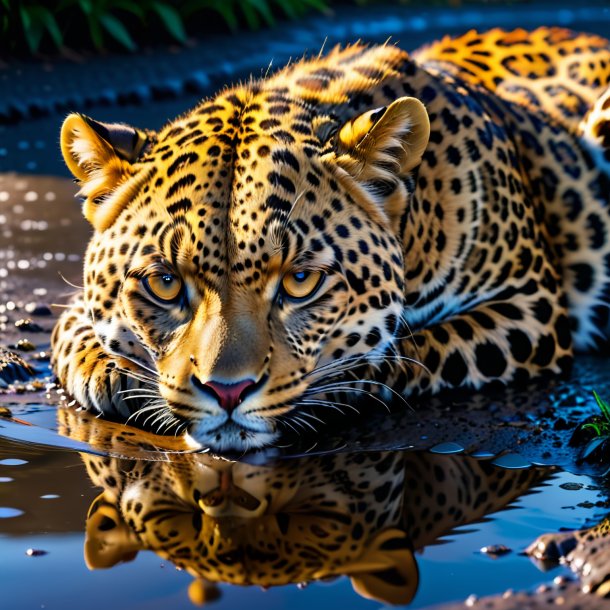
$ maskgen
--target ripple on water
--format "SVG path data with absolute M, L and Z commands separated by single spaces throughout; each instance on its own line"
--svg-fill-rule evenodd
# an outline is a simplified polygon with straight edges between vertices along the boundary
M 4 507 L 0 506 L 0 518 L 12 518 L 20 516 L 24 514 L 24 511 L 17 509 L 9 507 Z

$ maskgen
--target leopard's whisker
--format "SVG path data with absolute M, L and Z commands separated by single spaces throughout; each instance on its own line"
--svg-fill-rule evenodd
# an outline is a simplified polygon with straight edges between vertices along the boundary
M 359 414 L 361 413 L 356 407 L 347 403 L 325 400 L 317 398 L 319 399 L 305 399 L 300 401 L 299 404 L 308 405 L 318 405 L 333 408 L 344 414 L 343 410 L 338 407 L 343 406 Z
M 293 415 L 292 418 L 293 421 L 297 421 L 311 429 L 313 432 L 317 432 L 318 430 L 309 422 L 303 419 L 299 416 Z
M 325 392 L 330 392 L 341 391 L 349 393 L 350 392 L 358 393 L 367 395 L 374 400 L 384 406 L 386 410 L 390 411 L 389 407 L 385 401 L 371 392 L 363 389 L 364 388 L 354 388 L 354 387 L 338 383 L 336 384 L 332 384 L 319 388 L 315 388 L 315 392 L 309 393 L 305 395 L 314 395 Z

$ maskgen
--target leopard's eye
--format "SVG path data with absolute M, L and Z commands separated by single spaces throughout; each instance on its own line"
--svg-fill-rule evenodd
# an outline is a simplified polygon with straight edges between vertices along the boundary
M 293 271 L 285 275 L 282 281 L 282 289 L 287 298 L 295 300 L 301 300 L 313 295 L 322 283 L 324 275 L 321 271 Z
M 182 281 L 176 276 L 170 273 L 158 273 L 147 276 L 143 279 L 143 283 L 148 292 L 159 301 L 166 303 L 174 302 L 180 295 L 182 291 Z

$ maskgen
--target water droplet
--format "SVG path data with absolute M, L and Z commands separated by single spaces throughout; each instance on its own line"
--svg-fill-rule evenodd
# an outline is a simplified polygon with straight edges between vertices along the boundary
M 42 499 L 56 499 L 61 497 L 57 494 L 46 494 L 39 497 Z
M 445 454 L 454 454 L 463 452 L 464 448 L 460 445 L 456 443 L 450 442 L 444 442 L 436 445 L 429 449 L 430 453 Z
M 9 477 L 0 477 L 0 483 L 5 483 L 14 481 L 13 480 L 13 478 Z
M 10 196 L 8 192 L 6 191 L 0 191 L 0 202 L 8 201 Z
M 0 460 L 0 465 L 3 466 L 18 466 L 23 465 L 29 463 L 25 460 L 14 458 L 5 458 L 7 459 Z
M 37 192 L 33 191 L 27 191 L 24 196 L 24 200 L 27 202 L 32 202 L 37 201 L 39 196 Z
M 518 469 L 527 468 L 531 467 L 531 463 L 518 454 L 508 453 L 503 455 L 491 462 L 494 466 L 498 466 L 503 468 L 512 469 Z
M 24 511 L 17 509 L 9 507 L 4 507 L 0 506 L 0 518 L 12 518 L 17 517 L 24 514 Z

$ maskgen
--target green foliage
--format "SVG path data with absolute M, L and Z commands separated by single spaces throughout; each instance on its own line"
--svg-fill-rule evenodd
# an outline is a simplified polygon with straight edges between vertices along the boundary
M 600 409 L 602 415 L 597 417 L 592 421 L 587 423 L 582 426 L 582 430 L 589 429 L 594 431 L 597 437 L 610 437 L 610 405 L 605 401 L 594 391 L 593 393 L 597 404 Z
M 607 466 L 610 438 L 610 405 L 605 401 L 595 392 L 593 392 L 597 404 L 601 412 L 601 415 L 595 415 L 590 418 L 588 422 L 581 425 L 578 432 L 589 431 L 594 434 L 587 433 L 586 443 L 581 455 L 582 460 L 592 463 L 601 463 Z
M 138 48 L 137 40 L 146 39 L 146 34 L 162 28 L 170 38 L 182 44 L 187 40 L 187 24 L 192 22 L 193 17 L 204 23 L 210 16 L 218 15 L 231 31 L 237 31 L 242 25 L 252 29 L 275 25 L 278 17 L 298 18 L 312 9 L 322 11 L 327 8 L 327 0 L 189 0 L 185 2 L 172 0 L 0 0 L 0 49 L 5 51 L 28 50 L 32 55 L 44 48 L 54 48 L 58 50 L 84 41 L 99 51 L 113 41 L 126 50 L 133 51 Z M 83 31 L 87 32 L 88 36 L 83 37 Z

